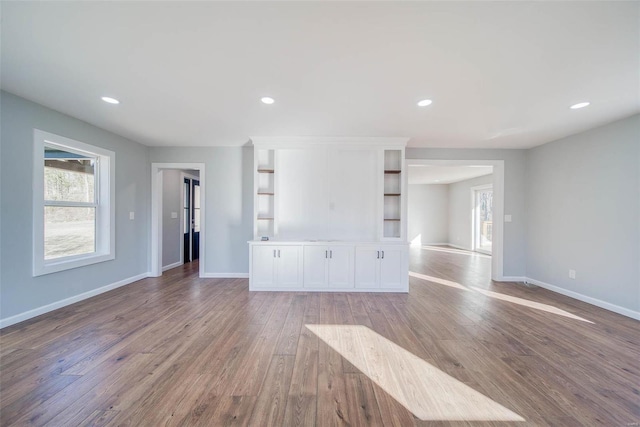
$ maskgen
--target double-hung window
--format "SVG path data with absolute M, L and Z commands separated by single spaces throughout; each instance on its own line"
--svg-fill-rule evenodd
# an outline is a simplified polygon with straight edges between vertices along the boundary
M 33 275 L 37 276 L 104 261 L 115 258 L 114 189 L 114 166 L 115 156 L 113 152 L 74 140 L 38 130 L 34 130 L 34 176 L 33 251 L 34 255 Z

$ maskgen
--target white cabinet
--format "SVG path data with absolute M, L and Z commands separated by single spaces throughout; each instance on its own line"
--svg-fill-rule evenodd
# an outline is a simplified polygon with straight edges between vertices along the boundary
M 250 276 L 251 280 L 250 285 L 252 289 L 265 288 L 297 288 L 302 286 L 302 247 L 290 245 L 253 245 L 251 256 L 251 272 Z
M 408 261 L 405 247 L 400 245 L 386 245 L 384 246 L 359 246 L 356 248 L 355 265 L 355 287 L 363 289 L 387 289 L 408 290 Z
M 337 288 L 342 289 L 353 288 L 353 259 L 354 250 L 353 246 L 327 246 L 305 245 L 303 255 L 304 259 L 303 264 L 303 282 L 305 288 Z
M 251 245 L 250 290 L 340 291 L 408 292 L 408 245 L 392 243 L 383 244 L 352 242 L 305 242 L 301 241 L 273 242 L 252 241 Z

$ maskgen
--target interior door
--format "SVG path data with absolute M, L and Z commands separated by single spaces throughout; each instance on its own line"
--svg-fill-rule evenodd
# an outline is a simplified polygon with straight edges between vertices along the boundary
M 183 190 L 184 195 L 183 202 L 183 215 L 184 219 L 183 228 L 183 261 L 186 263 L 199 259 L 199 243 L 200 223 L 201 219 L 200 214 L 200 185 L 199 180 L 184 177 Z
M 191 261 L 191 179 L 188 178 L 184 178 L 183 187 L 183 262 L 186 263 Z
M 192 247 L 191 252 L 192 254 L 191 261 L 199 259 L 199 248 L 200 226 L 201 222 L 200 207 L 200 185 L 199 180 L 192 179 L 192 200 L 193 198 L 192 207 Z

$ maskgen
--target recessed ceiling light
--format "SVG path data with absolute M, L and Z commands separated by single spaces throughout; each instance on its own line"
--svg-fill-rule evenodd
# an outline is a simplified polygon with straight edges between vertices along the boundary
M 268 104 L 269 105 L 274 103 L 276 101 L 273 98 L 269 97 L 262 97 L 261 100 L 264 104 Z
M 105 96 L 101 98 L 103 101 L 111 104 L 119 104 L 120 102 L 120 101 L 114 98 L 110 97 L 107 97 Z
M 586 107 L 590 105 L 590 103 L 588 102 L 580 102 L 582 103 L 578 103 L 571 106 L 570 109 L 578 109 Z
M 426 99 L 419 101 L 417 104 L 418 106 L 423 107 L 427 106 L 431 104 L 432 104 L 432 100 L 428 99 Z

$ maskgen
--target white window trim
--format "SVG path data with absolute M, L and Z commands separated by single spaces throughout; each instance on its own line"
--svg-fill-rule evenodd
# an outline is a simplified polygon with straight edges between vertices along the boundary
M 33 276 L 38 276 L 115 259 L 115 156 L 114 152 L 40 130 L 34 128 L 33 211 Z M 97 188 L 96 229 L 96 249 L 94 253 L 64 257 L 48 260 L 44 260 L 44 145 L 54 144 L 70 151 L 91 154 L 99 157 L 96 173 Z

